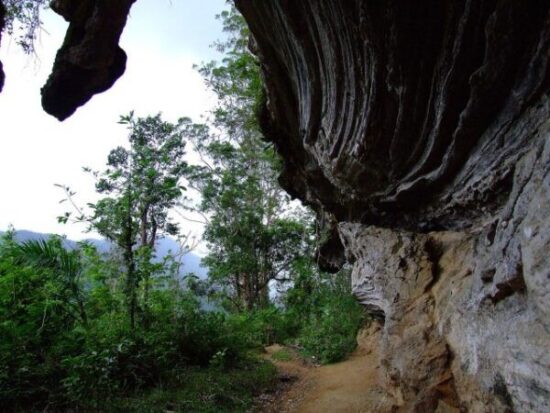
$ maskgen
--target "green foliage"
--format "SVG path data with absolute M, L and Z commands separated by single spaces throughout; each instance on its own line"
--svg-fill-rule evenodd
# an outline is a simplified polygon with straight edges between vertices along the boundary
M 53 237 L 47 241 L 18 244 L 8 232 L 0 244 L 0 410 L 5 411 L 41 410 L 47 405 L 54 409 L 75 408 L 96 411 L 160 411 L 160 406 L 191 406 L 202 411 L 244 411 L 250 406 L 252 394 L 272 384 L 273 370 L 267 365 L 249 360 L 251 352 L 273 343 L 296 342 L 306 355 L 313 355 L 322 363 L 333 362 L 343 358 L 355 348 L 355 335 L 363 320 L 363 311 L 349 294 L 349 280 L 343 275 L 335 277 L 318 274 L 311 262 L 304 261 L 296 270 L 300 275 L 285 296 L 285 307 L 271 306 L 253 311 L 232 314 L 203 311 L 193 293 L 160 286 L 152 289 L 150 297 L 150 324 L 130 329 L 124 303 L 123 285 L 116 284 L 119 265 L 108 256 L 102 257 L 90 245 L 82 244 L 75 250 L 65 250 L 60 238 Z M 87 317 L 81 316 L 79 302 Z
M 328 296 L 324 298 L 319 309 L 319 314 L 311 317 L 299 336 L 298 342 L 303 348 L 306 355 L 313 356 L 318 361 L 323 364 L 336 362 L 345 359 L 355 348 L 357 344 L 356 339 L 357 332 L 364 322 L 364 311 L 352 296 Z
M 97 320 L 87 333 L 86 337 L 85 350 L 77 355 L 64 358 L 63 362 L 69 374 L 63 381 L 64 390 L 70 398 L 71 404 L 94 409 L 111 409 L 124 394 L 130 397 L 152 388 L 166 386 L 170 387 L 179 386 L 187 380 L 185 376 L 192 365 L 198 368 L 216 368 L 223 371 L 230 369 L 239 369 L 246 359 L 249 346 L 242 338 L 242 334 L 227 323 L 224 314 L 200 310 L 198 302 L 193 296 L 185 296 L 178 302 L 174 302 L 170 297 L 171 292 L 157 291 L 154 296 L 153 321 L 148 329 L 129 330 L 124 320 Z
M 229 317 L 228 322 L 232 330 L 238 331 L 247 346 L 260 349 L 267 345 L 284 342 L 293 337 L 296 330 L 291 328 L 288 320 L 287 313 L 283 310 L 272 305 L 268 307 L 251 311 L 235 313 Z
M 12 251 L 15 262 L 29 265 L 35 268 L 46 269 L 52 272 L 56 284 L 57 297 L 67 311 L 74 319 L 87 325 L 87 316 L 84 307 L 84 300 L 82 288 L 82 266 L 80 262 L 80 255 L 78 250 L 72 251 L 66 250 L 62 245 L 62 240 L 58 237 L 53 237 L 46 241 L 29 241 L 14 247 Z
M 286 348 L 281 348 L 281 349 L 274 352 L 271 356 L 274 360 L 281 361 L 290 361 L 294 359 L 294 357 L 292 353 Z
M 96 180 L 96 190 L 102 196 L 96 203 L 88 204 L 91 212 L 87 213 L 77 207 L 78 216 L 75 221 L 88 223 L 89 227 L 113 242 L 120 251 L 125 269 L 125 296 L 130 325 L 134 328 L 136 324 L 136 317 L 140 312 L 142 323 L 147 323 L 150 317 L 148 311 L 152 277 L 163 269 L 161 265 L 153 263 L 155 244 L 160 235 L 178 235 L 180 229 L 169 217 L 169 213 L 177 204 L 185 189 L 180 182 L 187 169 L 187 164 L 184 159 L 185 153 L 185 143 L 179 126 L 163 121 L 160 115 L 136 118 L 132 111 L 129 115 L 121 116 L 120 123 L 128 126 L 130 148 L 117 147 L 108 154 L 107 167 L 103 172 L 91 171 L 88 167 L 83 170 L 92 174 Z M 74 193 L 70 188 L 58 185 L 64 189 L 68 200 L 74 205 L 73 197 Z M 70 218 L 72 213 L 66 213 L 57 219 L 66 224 Z
M 304 355 L 313 357 L 319 362 L 323 364 L 336 362 L 342 360 L 354 350 L 357 344 L 356 339 L 357 332 L 366 321 L 366 315 L 364 310 L 351 294 L 350 287 L 349 271 L 343 270 L 339 273 L 334 275 L 322 274 L 313 275 L 310 268 L 305 266 L 304 271 L 297 280 L 293 288 L 288 291 L 286 298 L 289 318 L 301 320 L 301 326 L 296 340 L 303 350 Z
M 83 299 L 83 292 L 75 279 L 71 261 L 73 257 L 61 252 L 60 240 L 55 238 L 43 244 L 29 244 L 19 245 L 14 240 L 12 232 L 4 235 L 0 245 L 0 338 L 0 410 L 7 410 L 14 407 L 43 400 L 55 401 L 61 389 L 57 378 L 63 374 L 63 369 L 59 362 L 63 354 L 72 352 L 78 345 L 77 327 L 86 321 L 80 316 L 80 309 L 77 303 Z
M 150 321 L 147 326 L 130 327 L 124 304 L 123 285 L 116 284 L 118 263 L 108 257 L 101 257 L 91 245 L 83 244 L 76 250 L 65 250 L 60 238 L 53 237 L 46 241 L 17 243 L 12 233 L 7 233 L 0 243 L 0 370 L 0 411 L 27 411 L 42 410 L 46 406 L 54 410 L 69 408 L 97 411 L 112 411 L 126 399 L 133 400 L 155 388 L 163 388 L 170 394 L 202 395 L 191 380 L 202 380 L 202 369 L 209 378 L 217 371 L 222 378 L 216 379 L 220 386 L 234 386 L 223 378 L 234 373 L 244 384 L 243 370 L 254 376 L 268 367 L 249 361 L 249 353 L 255 346 L 225 313 L 204 311 L 194 294 L 173 288 L 153 288 L 150 295 Z M 237 399 L 231 393 L 224 399 L 214 400 L 207 406 L 231 406 L 240 409 Z M 249 388 L 229 389 L 247 400 L 242 406 L 247 406 L 257 386 L 248 382 Z M 80 309 L 89 317 L 82 317 Z M 197 399 L 193 403 L 203 403 Z
M 196 412 L 213 413 L 224 412 L 233 413 L 249 411 L 254 401 L 253 397 L 270 389 L 274 386 L 276 379 L 276 370 L 272 364 L 256 359 L 251 359 L 244 362 L 237 368 L 228 369 L 221 372 L 217 368 L 189 369 L 182 371 L 182 380 L 179 386 L 168 388 L 158 388 L 137 397 L 120 398 L 112 407 L 112 412 L 151 413 L 163 413 L 167 411 L 182 412 Z
M 130 148 L 116 147 L 108 156 L 107 169 L 100 173 L 84 169 L 96 176 L 96 191 L 104 197 L 94 204 L 89 204 L 93 211 L 91 216 L 79 217 L 89 223 L 91 227 L 121 247 L 125 247 L 126 232 L 131 232 L 132 241 L 142 247 L 150 247 L 160 234 L 175 235 L 179 232 L 177 225 L 169 219 L 168 213 L 177 203 L 184 189 L 180 183 L 187 166 L 184 157 L 185 142 L 178 126 L 161 120 L 160 115 L 138 118 L 132 113 L 121 117 L 120 123 L 128 126 Z
M 257 122 L 256 109 L 264 93 L 257 60 L 247 48 L 248 30 L 242 17 L 233 8 L 219 15 L 229 39 L 216 45 L 224 54 L 224 60 L 203 65 L 199 69 L 209 87 L 218 96 L 218 104 L 209 122 L 204 124 L 194 124 L 188 119 L 182 120 L 184 134 L 200 155 L 202 163 L 189 166 L 187 178 L 190 186 L 201 194 L 200 205 L 188 205 L 189 209 L 196 210 L 208 218 L 203 238 L 208 242 L 209 252 L 203 263 L 209 267 L 210 280 L 216 285 L 218 294 L 223 296 L 225 307 L 231 311 L 248 311 L 269 306 L 269 285 L 288 282 L 292 279 L 293 262 L 308 253 L 308 229 L 289 203 L 289 199 L 276 181 L 281 164 L 272 146 L 264 141 Z

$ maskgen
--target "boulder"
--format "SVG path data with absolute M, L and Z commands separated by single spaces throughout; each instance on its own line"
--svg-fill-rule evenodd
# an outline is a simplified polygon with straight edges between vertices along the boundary
M 77 108 L 89 101 L 93 95 L 108 90 L 125 71 L 127 56 L 118 44 L 131 7 L 135 0 L 55 0 L 50 3 L 53 10 L 65 18 L 69 25 L 63 44 L 57 53 L 51 75 L 42 89 L 42 105 L 45 111 L 60 120 L 64 120 L 75 112 Z

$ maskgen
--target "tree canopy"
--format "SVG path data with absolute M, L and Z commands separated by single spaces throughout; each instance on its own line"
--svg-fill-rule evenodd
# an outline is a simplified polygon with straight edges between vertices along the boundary
M 10 36 L 14 36 L 18 45 L 27 53 L 34 53 L 34 44 L 41 26 L 40 13 L 47 3 L 47 0 L 3 0 L 2 2 L 6 8 L 5 25 L 5 30 Z
M 183 132 L 201 158 L 201 163 L 190 165 L 188 176 L 189 185 L 201 194 L 201 204 L 187 207 L 197 209 L 208 217 L 203 238 L 208 242 L 209 253 L 203 261 L 209 268 L 210 279 L 224 292 L 232 307 L 242 310 L 265 307 L 269 302 L 270 282 L 291 281 L 294 261 L 308 252 L 308 223 L 303 221 L 304 211 L 297 215 L 299 208 L 291 204 L 288 196 L 277 183 L 280 161 L 272 145 L 263 140 L 255 112 L 263 97 L 263 88 L 257 60 L 247 47 L 249 33 L 243 18 L 233 9 L 220 14 L 228 39 L 216 45 L 225 57 L 221 62 L 211 62 L 198 67 L 207 85 L 217 95 L 218 103 L 208 122 L 197 125 L 188 119 L 182 119 Z
M 188 167 L 185 159 L 185 143 L 179 126 L 163 121 L 160 115 L 140 118 L 131 113 L 120 118 L 120 123 L 128 126 L 129 134 L 129 148 L 117 147 L 108 154 L 107 168 L 101 172 L 83 168 L 96 178 L 96 191 L 102 196 L 97 202 L 88 204 L 90 213 L 77 207 L 78 216 L 75 221 L 86 222 L 88 226 L 114 243 L 122 253 L 126 274 L 126 292 L 130 324 L 134 327 L 136 314 L 139 308 L 138 297 L 138 289 L 143 288 L 142 315 L 146 318 L 151 276 L 155 268 L 153 261 L 156 241 L 160 235 L 179 235 L 179 226 L 170 218 L 169 211 L 178 204 L 184 190 L 182 179 Z M 73 193 L 69 187 L 62 187 L 71 203 Z M 68 212 L 58 219 L 65 223 L 71 218 L 72 212 Z

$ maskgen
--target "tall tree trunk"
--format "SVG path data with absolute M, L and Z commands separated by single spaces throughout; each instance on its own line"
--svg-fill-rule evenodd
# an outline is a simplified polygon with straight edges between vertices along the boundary
M 144 292 L 143 300 L 144 322 L 144 327 L 148 328 L 149 324 L 149 308 L 148 310 L 151 278 L 151 274 L 150 265 L 153 258 L 158 226 L 154 216 L 151 216 L 151 232 L 148 238 L 148 244 L 141 245 L 148 248 L 147 254 L 151 254 L 147 256 L 146 270 L 143 274 Z
M 132 203 L 131 190 L 130 188 L 127 198 L 127 208 L 125 220 L 125 227 L 123 233 L 124 254 L 123 255 L 126 268 L 126 296 L 131 330 L 135 329 L 135 317 L 137 306 L 137 285 L 135 266 L 135 258 L 133 249 L 134 241 L 132 213 Z
M 82 322 L 84 326 L 87 326 L 88 324 L 88 320 L 87 315 L 84 304 L 83 299 L 82 301 L 81 297 L 78 297 L 78 306 L 81 319 Z
M 141 240 L 141 246 L 145 246 L 149 244 L 149 240 L 147 236 L 148 222 L 149 205 L 147 203 L 143 208 L 141 214 L 141 224 L 140 222 L 141 232 L 140 236 Z

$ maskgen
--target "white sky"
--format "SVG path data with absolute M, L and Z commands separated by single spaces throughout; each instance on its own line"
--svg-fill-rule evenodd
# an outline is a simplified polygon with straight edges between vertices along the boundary
M 66 27 L 63 19 L 50 11 L 43 14 L 44 31 L 40 37 L 37 47 L 37 59 L 24 55 L 13 41 L 4 37 L 0 50 L 0 56 L 6 75 L 6 83 L 0 97 L 0 230 L 4 230 L 11 224 L 17 229 L 26 229 L 38 232 L 66 234 L 71 239 L 90 237 L 81 225 L 58 225 L 55 218 L 66 210 L 68 206 L 58 204 L 63 195 L 54 183 L 66 184 L 78 192 L 77 200 L 81 205 L 94 200 L 93 181 L 80 169 L 85 166 L 103 170 L 109 150 L 125 142 L 127 133 L 125 127 L 116 123 L 120 115 L 135 109 L 137 115 L 143 116 L 162 112 L 165 120 L 174 121 L 183 115 L 197 119 L 214 104 L 213 96 L 207 92 L 201 78 L 191 65 L 219 57 L 209 45 L 222 37 L 221 24 L 214 16 L 225 8 L 225 0 L 138 0 L 134 5 L 120 44 L 128 55 L 127 71 L 110 90 L 94 97 L 71 117 L 62 123 L 46 114 L 40 106 L 40 89 L 49 74 L 57 49 L 62 42 Z M 182 227 L 193 225 L 183 222 Z M 200 232 L 196 225 L 192 230 Z

